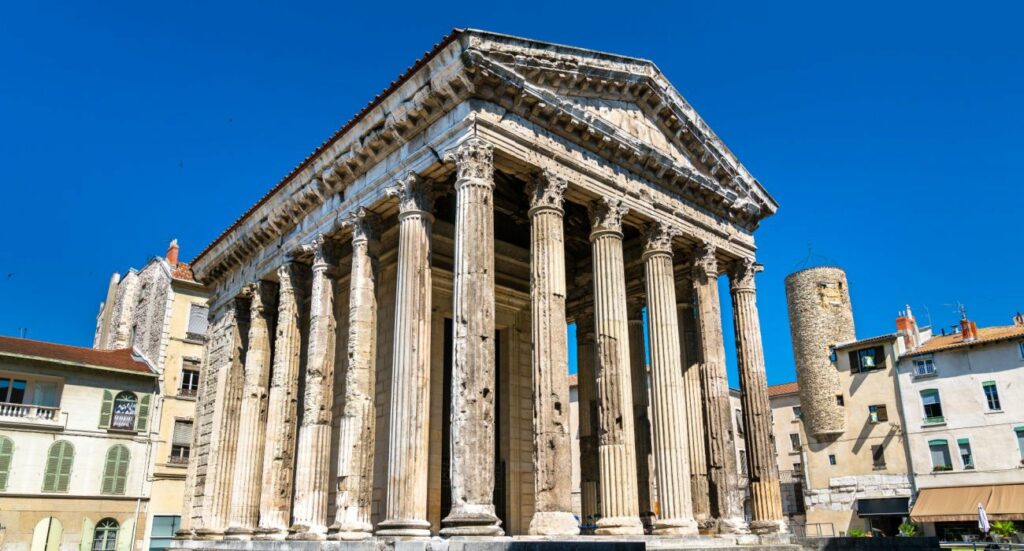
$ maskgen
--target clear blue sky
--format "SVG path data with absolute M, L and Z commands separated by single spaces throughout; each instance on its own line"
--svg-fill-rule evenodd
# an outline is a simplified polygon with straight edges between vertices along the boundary
M 96 311 L 111 272 L 142 265 L 177 236 L 189 260 L 261 195 L 453 27 L 473 27 L 652 59 L 782 205 L 776 216 L 764 222 L 757 236 L 766 271 L 759 278 L 759 301 L 770 383 L 794 379 L 782 279 L 813 251 L 848 269 L 859 336 L 891 332 L 896 311 L 909 302 L 924 322 L 955 323 L 953 303 L 962 302 L 979 325 L 1009 324 L 1011 312 L 1024 308 L 1024 194 L 1019 168 L 1024 152 L 1024 58 L 1022 4 L 904 3 L 642 2 L 539 3 L 453 2 L 435 3 L 272 3 L 6 2 L 0 9 L 0 184 L 0 334 L 15 335 L 25 326 L 29 337 L 90 346 Z M 731 337 L 731 314 L 725 301 L 727 335 Z M 730 337 L 730 371 L 736 384 Z

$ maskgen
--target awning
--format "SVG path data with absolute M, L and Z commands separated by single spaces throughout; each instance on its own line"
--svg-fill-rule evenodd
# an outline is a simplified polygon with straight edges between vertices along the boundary
M 1013 484 L 994 486 L 971 486 L 921 489 L 910 516 L 913 522 L 931 522 L 972 521 L 977 520 L 978 514 L 977 508 L 979 503 L 983 505 L 990 520 L 1024 520 L 1024 484 Z
M 857 499 L 856 509 L 858 516 L 862 517 L 895 515 L 906 516 L 909 510 L 909 498 L 903 497 L 898 498 L 877 498 Z

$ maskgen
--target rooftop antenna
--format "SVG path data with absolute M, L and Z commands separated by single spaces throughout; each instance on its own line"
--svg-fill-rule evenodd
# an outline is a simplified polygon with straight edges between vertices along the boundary
M 930 309 L 925 305 L 922 307 L 925 309 L 927 318 L 928 318 L 928 324 L 930 327 L 934 327 L 932 318 L 930 314 Z
M 798 271 L 808 267 L 814 264 L 827 265 L 833 265 L 838 266 L 839 262 L 832 258 L 821 255 L 814 252 L 812 242 L 808 242 L 807 247 L 807 255 L 795 265 L 793 271 Z

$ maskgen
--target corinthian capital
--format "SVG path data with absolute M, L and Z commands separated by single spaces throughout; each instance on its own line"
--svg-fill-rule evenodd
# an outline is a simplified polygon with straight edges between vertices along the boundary
M 364 207 L 358 207 L 355 211 L 339 217 L 338 223 L 343 228 L 347 228 L 352 230 L 352 240 L 353 244 L 363 243 L 377 240 L 379 229 L 380 217 L 376 214 L 368 210 Z
M 392 186 L 385 191 L 389 197 L 397 197 L 399 201 L 399 208 L 401 213 L 420 211 L 429 213 L 432 209 L 434 196 L 431 183 L 414 172 L 410 171 Z
M 734 290 L 755 290 L 755 276 L 757 272 L 761 271 L 761 266 L 755 262 L 753 258 L 743 258 L 733 263 L 730 275 L 730 287 Z
M 527 186 L 530 202 L 530 210 L 541 209 L 555 210 L 562 212 L 565 192 L 568 186 L 568 182 L 563 177 L 559 176 L 549 169 L 545 168 L 538 177 L 532 180 Z
M 677 227 L 661 222 L 655 222 L 647 225 L 644 234 L 644 249 L 643 253 L 645 257 L 654 254 L 665 254 L 672 255 L 672 243 L 675 237 L 681 235 L 681 229 Z
M 302 245 L 298 248 L 303 254 L 310 255 L 311 253 L 313 259 L 312 264 L 313 269 L 325 269 L 329 266 L 326 249 L 327 245 L 325 236 L 322 234 L 317 234 L 311 242 Z
M 262 316 L 269 309 L 273 308 L 276 302 L 276 295 L 277 285 L 270 282 L 260 280 L 248 284 L 243 287 L 242 295 L 250 300 L 250 316 Z
M 443 160 L 447 163 L 455 163 L 457 170 L 457 187 L 462 180 L 481 180 L 493 186 L 493 146 L 477 136 L 473 136 L 454 149 L 445 153 Z
M 714 244 L 709 242 L 703 242 L 694 248 L 694 271 L 711 278 L 717 277 L 719 273 L 716 255 L 717 250 Z
M 628 207 L 624 206 L 622 200 L 609 197 L 605 197 L 591 202 L 588 207 L 592 227 L 591 236 L 599 233 L 608 232 L 621 233 L 621 227 L 622 219 L 629 211 Z

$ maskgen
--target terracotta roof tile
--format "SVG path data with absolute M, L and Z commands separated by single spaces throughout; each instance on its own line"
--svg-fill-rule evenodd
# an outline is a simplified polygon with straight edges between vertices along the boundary
M 180 262 L 176 266 L 172 271 L 172 277 L 175 279 L 190 282 L 196 282 L 190 263 Z
M 574 387 L 578 385 L 578 375 L 576 374 L 571 374 L 568 376 L 569 386 L 570 387 Z
M 769 397 L 782 395 L 796 393 L 798 390 L 798 382 L 791 382 L 775 385 L 768 386 L 768 393 Z
M 931 338 L 918 348 L 906 353 L 901 357 L 909 357 L 962 347 L 1011 339 L 1024 336 L 1024 326 L 1011 325 L 983 328 L 979 328 L 977 338 L 969 342 L 964 342 L 962 333 L 936 336 Z
M 0 356 L 20 356 L 52 360 L 69 363 L 77 364 L 82 367 L 107 369 L 155 376 L 156 372 L 145 362 L 134 357 L 130 349 L 104 350 L 64 345 L 55 343 L 10 337 L 0 336 Z

